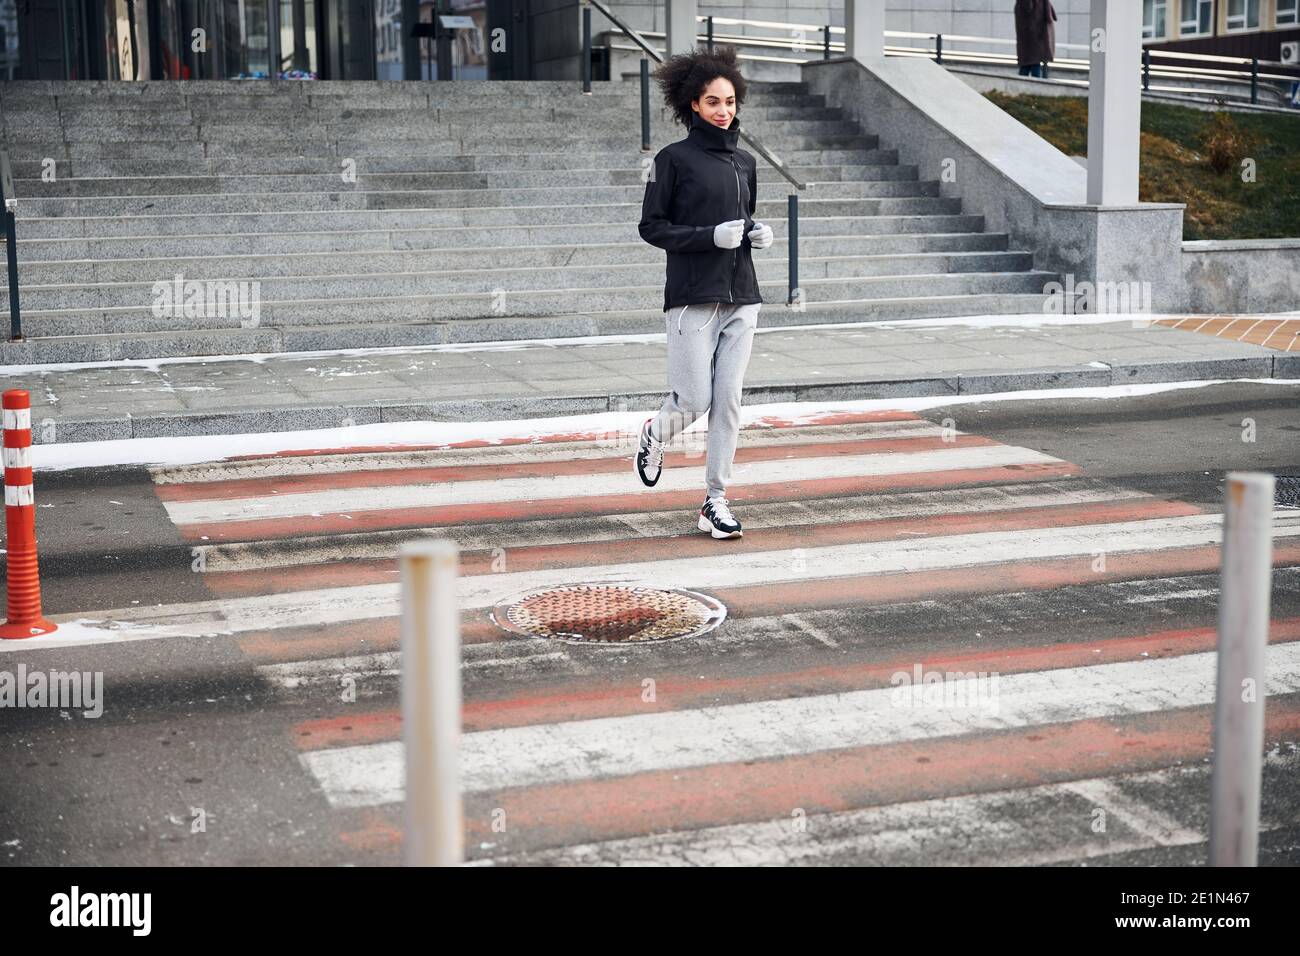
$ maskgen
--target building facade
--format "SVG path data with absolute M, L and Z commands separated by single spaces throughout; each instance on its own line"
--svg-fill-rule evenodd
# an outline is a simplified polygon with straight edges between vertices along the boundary
M 0 0 L 0 76 L 10 79 L 213 79 L 303 76 L 325 79 L 554 79 L 579 77 L 579 0 L 20 0 Z M 1152 48 L 1281 60 L 1285 43 L 1300 41 L 1300 0 L 1133 0 L 1142 3 L 1144 44 Z M 1014 40 L 1014 0 L 886 0 L 886 30 Z M 700 3 L 698 14 L 802 24 L 844 26 L 843 3 L 812 0 L 754 0 L 716 5 Z M 1090 0 L 1056 0 L 1058 56 L 1084 56 L 1089 37 Z M 656 32 L 666 29 L 666 0 L 611 0 L 610 7 L 634 29 Z M 613 26 L 593 10 L 593 33 L 600 34 Z M 718 32 L 763 34 L 763 28 L 726 26 Z M 455 28 L 433 25 L 438 16 L 457 17 Z M 890 37 L 889 45 L 908 45 L 906 38 Z
M 346 80 L 444 78 L 487 79 L 484 43 L 489 0 L 25 0 L 0 2 L 0 29 L 12 43 L 6 79 L 256 79 L 282 76 Z M 432 27 L 435 36 L 416 37 L 415 23 L 423 23 L 427 35 L 436 13 L 459 18 L 457 28 Z

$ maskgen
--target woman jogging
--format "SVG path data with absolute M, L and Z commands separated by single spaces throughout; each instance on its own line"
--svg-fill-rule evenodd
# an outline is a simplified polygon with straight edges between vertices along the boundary
M 667 104 L 688 131 L 687 136 L 657 152 L 646 188 L 639 230 L 642 239 L 667 251 L 665 301 L 669 392 L 659 413 L 643 424 L 633 466 L 644 485 L 653 486 L 659 479 L 666 444 L 708 411 L 705 499 L 696 526 L 718 538 L 742 537 L 741 525 L 730 511 L 725 495 L 738 438 L 743 377 L 749 361 L 761 300 L 750 249 L 766 249 L 774 241 L 771 227 L 754 221 L 757 184 L 755 158 L 737 146 L 739 134 L 738 106 L 744 101 L 746 88 L 733 47 L 716 47 L 712 53 L 701 50 L 672 57 L 654 71 Z

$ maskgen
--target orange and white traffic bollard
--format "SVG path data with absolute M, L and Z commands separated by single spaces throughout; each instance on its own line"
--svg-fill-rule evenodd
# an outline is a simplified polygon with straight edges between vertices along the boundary
M 31 454 L 31 418 L 29 393 L 24 390 L 11 390 L 3 392 L 3 441 L 5 504 L 7 537 L 7 619 L 0 627 L 0 639 L 27 638 L 55 631 L 58 626 L 42 617 L 37 550 Z

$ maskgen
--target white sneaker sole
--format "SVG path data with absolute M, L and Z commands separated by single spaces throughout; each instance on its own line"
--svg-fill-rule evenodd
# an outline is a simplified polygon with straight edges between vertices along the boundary
M 655 477 L 653 481 L 648 481 L 642 474 L 638 460 L 644 448 L 640 444 L 632 457 L 632 470 L 642 484 L 646 487 L 654 487 L 657 483 L 662 474 L 662 464 L 659 469 L 659 475 Z M 641 435 L 644 436 L 644 430 Z
M 717 529 L 708 518 L 701 514 L 698 517 L 697 526 L 700 531 L 709 531 L 714 539 L 723 539 L 743 537 L 743 530 L 739 530 L 732 532 L 726 532 Z

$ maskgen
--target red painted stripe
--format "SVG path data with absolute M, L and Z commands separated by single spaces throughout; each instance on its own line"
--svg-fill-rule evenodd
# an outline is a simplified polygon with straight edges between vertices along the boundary
M 400 618 L 394 617 L 334 624 L 327 629 L 314 626 L 247 632 L 239 637 L 237 643 L 241 650 L 258 664 L 282 663 L 383 652 L 400 649 Z M 472 611 L 461 614 L 461 632 L 462 644 L 492 643 L 516 638 L 504 632 L 486 616 L 486 612 Z
M 309 448 L 226 457 L 222 461 L 240 461 L 332 455 L 352 455 L 373 453 L 498 447 L 606 440 L 617 437 L 617 432 L 585 430 L 510 437 L 498 439 L 469 439 L 457 442 L 430 444 L 412 444 L 396 443 Z M 794 419 L 777 416 L 762 416 L 743 426 L 743 430 L 766 430 L 776 428 L 822 427 L 843 424 L 921 420 L 921 415 L 896 409 L 869 411 L 833 411 Z
M 969 653 L 926 655 L 914 653 L 889 659 L 857 662 L 842 660 L 833 665 L 732 677 L 702 679 L 697 670 L 653 672 L 657 700 L 652 703 L 643 702 L 640 682 L 615 686 L 593 679 L 548 686 L 543 692 L 498 699 L 466 700 L 461 713 L 464 733 L 525 726 L 671 711 L 891 687 L 890 678 L 901 670 L 911 675 L 917 663 L 925 671 L 971 671 L 1006 675 L 1096 665 L 1146 658 L 1167 658 L 1213 650 L 1217 643 L 1217 627 L 1207 626 L 1044 646 L 986 648 Z M 294 740 L 301 750 L 317 750 L 400 739 L 401 709 L 385 709 L 303 721 L 293 727 Z M 1277 645 L 1300 640 L 1300 617 L 1270 621 L 1269 642 Z M 856 653 L 870 652 L 864 648 L 853 648 Z
M 420 508 L 348 511 L 312 517 L 300 516 L 179 525 L 179 534 L 185 542 L 263 540 L 414 527 L 425 527 L 600 514 L 639 513 L 648 510 L 698 509 L 703 504 L 703 491 L 657 492 L 647 489 L 627 493 L 579 498 L 535 499 L 487 503 L 481 502 Z M 782 501 L 952 487 L 1043 480 L 1080 474 L 1082 470 L 1069 462 L 974 468 L 732 486 L 727 492 L 732 505 L 758 501 Z
M 1015 509 L 854 521 L 837 524 L 811 524 L 751 530 L 744 537 L 728 545 L 730 551 L 745 553 L 893 540 L 904 536 L 931 537 L 1038 528 L 1076 526 L 1203 514 L 1200 506 L 1150 497 L 1095 503 L 1069 504 Z M 665 537 L 645 537 L 513 547 L 508 550 L 508 570 L 514 572 L 598 566 L 621 563 L 662 560 L 666 553 L 679 558 L 716 556 L 718 544 L 710 537 L 693 532 Z M 269 569 L 209 573 L 203 579 L 214 596 L 228 597 L 261 595 L 396 581 L 398 569 L 395 558 L 360 561 L 342 561 Z M 463 577 L 492 573 L 499 556 L 491 551 L 461 551 L 459 572 Z
M 853 748 L 740 764 L 723 764 L 470 795 L 465 800 L 466 844 L 474 857 L 480 843 L 493 844 L 492 856 L 512 849 L 559 846 L 748 822 L 790 820 L 795 809 L 814 814 L 1017 789 L 1201 763 L 1211 752 L 1212 706 L 1018 728 L 975 735 Z M 363 811 L 339 811 L 340 838 L 354 848 L 394 851 L 400 843 L 400 804 Z M 1270 698 L 1265 715 L 1266 747 L 1293 741 L 1300 730 L 1300 694 Z M 502 810 L 508 823 L 505 833 L 491 830 Z
M 1081 583 L 1097 584 L 1143 578 L 1158 578 L 1215 571 L 1220 567 L 1220 548 L 1216 545 L 1107 555 L 1105 572 L 1092 570 L 1093 556 L 1083 555 L 930 571 L 826 579 L 732 589 L 715 589 L 711 594 L 731 609 L 739 604 L 746 616 L 762 616 L 849 605 L 896 603 L 930 598 L 944 594 L 1002 593 L 1021 590 L 1048 590 Z M 1300 565 L 1300 541 L 1275 542 L 1273 553 L 1274 566 Z
M 631 448 L 626 453 L 599 458 L 580 458 L 464 465 L 451 464 L 393 469 L 377 469 L 294 476 L 279 476 L 155 486 L 158 499 L 169 502 L 230 500 L 278 495 L 315 493 L 350 488 L 370 488 L 462 482 L 544 478 L 578 475 L 624 474 L 630 471 Z M 737 464 L 766 461 L 895 453 L 906 453 L 997 445 L 996 441 L 975 435 L 960 435 L 948 441 L 939 435 L 835 441 L 812 441 L 802 444 L 739 447 L 734 458 Z M 686 467 L 703 463 L 702 453 L 675 452 L 665 455 L 665 467 Z
M 839 607 L 872 606 L 926 599 L 941 595 L 1005 593 L 1020 590 L 1047 590 L 1077 584 L 1095 584 L 1217 571 L 1221 559 L 1217 546 L 1109 556 L 1105 573 L 1093 572 L 1089 556 L 955 569 L 943 572 L 906 572 L 888 575 L 835 578 L 812 594 L 806 594 L 813 581 L 716 590 L 710 593 L 727 605 L 729 618 L 762 617 Z M 327 633 L 316 627 L 248 632 L 239 639 L 240 647 L 259 664 L 355 655 L 399 648 L 397 617 L 332 626 Z M 469 644 L 521 639 L 498 628 L 487 618 L 487 610 L 471 610 L 461 614 L 462 643 Z M 1274 567 L 1300 566 L 1300 542 L 1274 542 Z

